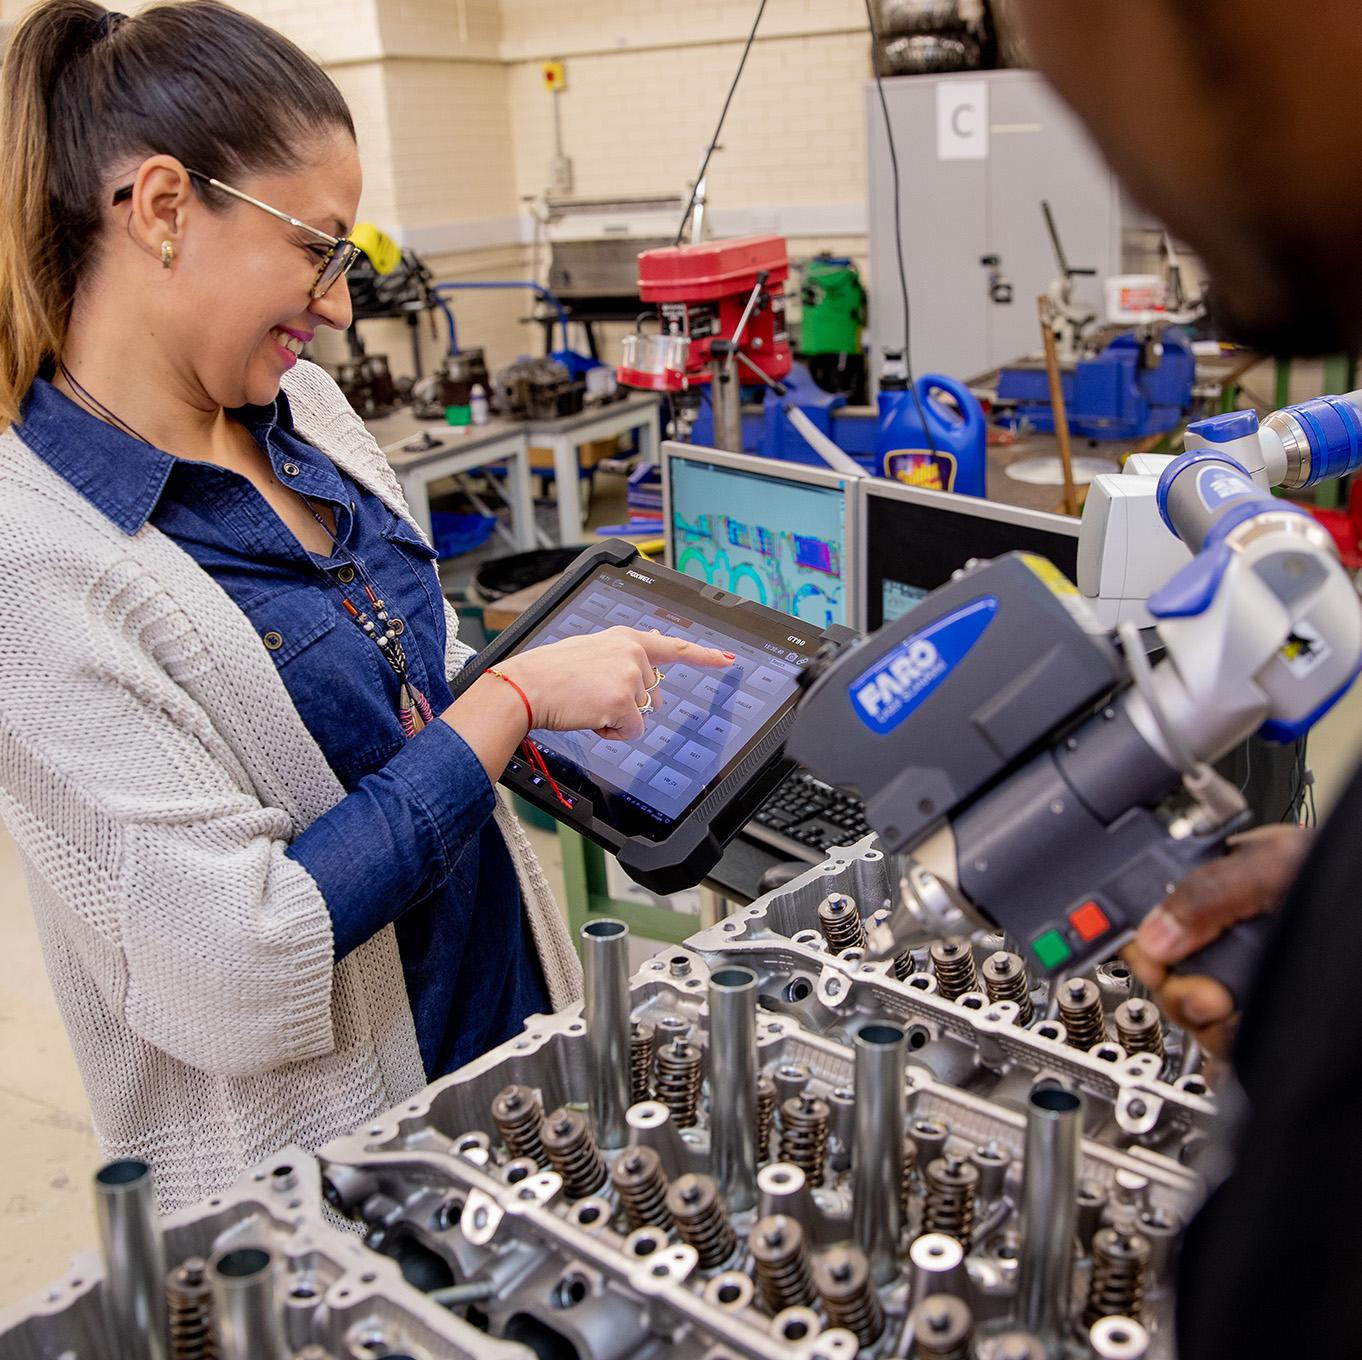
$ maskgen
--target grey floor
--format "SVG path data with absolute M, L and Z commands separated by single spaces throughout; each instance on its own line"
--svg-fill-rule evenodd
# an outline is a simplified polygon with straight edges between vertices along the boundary
M 72 1252 L 93 1244 L 95 1235 L 89 1184 L 100 1158 L 89 1120 L 89 1110 L 46 976 L 18 856 L 8 836 L 0 829 L 0 939 L 4 944 L 4 961 L 0 968 L 0 1191 L 0 1307 L 29 1294 L 65 1271 Z M 1316 776 L 1316 795 L 1321 818 L 1337 796 L 1362 751 L 1362 686 L 1358 686 L 1318 727 L 1310 740 L 1309 759 Z M 623 517 L 623 480 L 601 477 L 590 517 L 593 524 L 619 522 Z M 555 833 L 528 829 L 560 902 L 563 898 L 561 861 Z M 635 941 L 635 965 L 655 951 L 653 944 Z

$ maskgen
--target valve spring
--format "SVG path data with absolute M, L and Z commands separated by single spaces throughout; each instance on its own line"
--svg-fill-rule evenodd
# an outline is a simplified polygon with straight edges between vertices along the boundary
M 884 1331 L 885 1317 L 881 1301 L 871 1278 L 869 1263 L 864 1254 L 854 1247 L 839 1247 L 829 1250 L 815 1266 L 813 1283 L 822 1300 L 831 1326 L 849 1329 L 857 1336 L 860 1346 L 872 1347 Z
M 916 963 L 911 950 L 906 950 L 893 958 L 893 964 L 895 975 L 898 980 L 903 981 L 915 971 Z
M 668 1185 L 658 1152 L 647 1146 L 634 1146 L 626 1149 L 616 1161 L 611 1171 L 611 1180 L 617 1190 L 630 1231 L 651 1225 L 669 1233 L 674 1224 L 666 1206 Z
M 553 1169 L 562 1178 L 564 1192 L 569 1199 L 580 1199 L 595 1194 L 604 1184 L 607 1178 L 606 1167 L 584 1115 L 579 1111 L 560 1108 L 543 1119 L 540 1134 L 543 1145 Z
M 766 1163 L 770 1159 L 771 1140 L 774 1127 L 775 1109 L 777 1093 L 774 1081 L 769 1075 L 763 1073 L 758 1076 L 756 1092 L 756 1148 L 758 1165 Z
M 541 1141 L 540 1130 L 543 1114 L 538 1097 L 530 1087 L 512 1084 L 503 1089 L 493 1100 L 491 1110 L 495 1126 L 504 1143 L 511 1158 L 527 1157 L 533 1159 L 541 1169 L 548 1168 L 549 1160 Z
M 653 1026 L 645 1022 L 633 1021 L 630 1028 L 630 1057 L 631 1103 L 640 1103 L 650 1099 L 650 1079 L 654 1053 L 655 1033 Z
M 1151 1253 L 1151 1244 L 1143 1234 L 1121 1226 L 1100 1229 L 1094 1234 L 1091 1248 L 1092 1266 L 1089 1294 L 1083 1318 L 1084 1326 L 1089 1327 L 1102 1317 L 1117 1315 L 1137 1319 L 1143 1301 L 1146 1279 Z
M 753 1259 L 758 1283 L 767 1304 L 773 1314 L 787 1308 L 812 1305 L 815 1297 L 811 1280 L 803 1230 L 798 1221 L 785 1215 L 770 1215 L 755 1223 L 749 1234 L 748 1243 Z
M 678 1035 L 671 1043 L 657 1050 L 655 1061 L 656 1077 L 655 1098 L 667 1105 L 678 1128 L 692 1127 L 697 1123 L 702 1079 L 702 1057 L 700 1049 Z
M 982 972 L 987 994 L 991 1002 L 1010 1001 L 1016 1003 L 1019 1009 L 1018 1024 L 1024 1027 L 1029 1025 L 1034 1017 L 1034 1011 L 1025 964 L 1019 955 L 1006 951 L 996 951 L 984 961 Z
M 168 1315 L 168 1360 L 217 1360 L 219 1353 L 215 1335 L 212 1297 L 205 1260 L 192 1256 L 168 1273 L 166 1284 Z
M 831 893 L 818 905 L 817 912 L 819 923 L 831 953 L 839 954 L 849 948 L 864 948 L 866 941 L 864 928 L 856 901 L 846 894 Z
M 939 1294 L 926 1297 L 914 1312 L 914 1339 L 919 1360 L 968 1360 L 972 1352 L 973 1317 L 967 1304 L 953 1296 Z
M 811 1188 L 822 1187 L 831 1113 L 828 1103 L 806 1091 L 786 1100 L 781 1106 L 780 1160 L 797 1166 L 804 1171 Z
M 1163 1058 L 1164 1050 L 1161 1019 L 1157 1007 L 1151 1002 L 1137 998 L 1123 1002 L 1115 1009 L 1114 1016 L 1119 1040 L 1129 1053 L 1149 1052 Z
M 706 1175 L 686 1174 L 673 1183 L 666 1195 L 666 1206 L 674 1220 L 681 1240 L 697 1250 L 701 1269 L 716 1269 L 732 1256 L 736 1247 L 736 1237 L 713 1179 Z
M 956 936 L 933 943 L 929 949 L 940 994 L 952 1002 L 965 993 L 978 990 L 978 980 L 970 941 L 966 937 Z
M 1059 990 L 1058 999 L 1059 1017 L 1066 1029 L 1068 1044 L 1086 1052 L 1107 1038 L 1100 990 L 1089 979 L 1075 978 L 1064 983 Z
M 970 1244 L 974 1222 L 976 1193 L 979 1176 L 978 1168 L 956 1154 L 933 1159 L 925 1169 L 926 1195 L 922 1231 L 943 1233 L 953 1237 L 967 1250 Z
M 905 1137 L 904 1146 L 904 1156 L 900 1187 L 900 1201 L 901 1219 L 906 1225 L 907 1210 L 911 1189 L 911 1185 L 918 1158 L 918 1149 L 916 1143 L 910 1138 Z

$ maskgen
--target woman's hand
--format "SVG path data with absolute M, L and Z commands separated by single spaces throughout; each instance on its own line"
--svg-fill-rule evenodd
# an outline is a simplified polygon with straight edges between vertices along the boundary
M 1188 873 L 1161 906 L 1151 912 L 1122 954 L 1138 977 L 1153 990 L 1162 1009 L 1177 1024 L 1192 1031 L 1204 1048 L 1224 1057 L 1235 1003 L 1221 983 L 1202 975 L 1170 973 L 1169 968 L 1210 943 L 1239 921 L 1277 910 L 1313 842 L 1313 831 L 1288 823 L 1258 827 L 1228 840 L 1229 853 Z
M 533 649 L 502 662 L 497 667 L 523 689 L 533 710 L 535 727 L 555 731 L 589 729 L 602 737 L 631 741 L 642 736 L 645 724 L 641 708 L 648 705 L 648 693 L 657 681 L 657 668 L 679 661 L 702 667 L 723 668 L 732 664 L 735 655 L 669 636 L 622 627 L 613 627 L 597 633 L 570 638 Z

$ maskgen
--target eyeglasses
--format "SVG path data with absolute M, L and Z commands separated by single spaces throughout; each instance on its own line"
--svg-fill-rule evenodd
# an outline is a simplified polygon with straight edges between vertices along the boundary
M 351 241 L 337 238 L 260 201 L 249 195 L 208 175 L 190 169 L 186 172 L 192 177 L 268 213 L 278 219 L 326 243 L 329 248 L 321 262 L 309 294 L 314 299 L 323 298 L 339 278 L 347 273 L 362 253 L 360 247 Z M 126 185 L 115 192 L 112 202 L 115 206 L 131 199 L 134 185 Z

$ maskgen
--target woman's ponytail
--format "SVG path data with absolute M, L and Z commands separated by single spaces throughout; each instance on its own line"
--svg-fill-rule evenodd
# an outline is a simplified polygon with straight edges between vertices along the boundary
M 92 0 L 49 0 L 23 22 L 13 37 L 0 70 L 0 203 L 5 205 L 0 214 L 0 429 L 17 419 L 21 400 L 46 358 L 60 352 L 74 294 L 74 274 L 59 245 L 64 235 L 54 199 L 53 130 L 49 124 L 52 95 L 59 77 L 99 41 L 106 11 Z
M 332 128 L 355 132 L 348 108 L 334 84 L 318 65 L 281 34 L 219 0 L 172 0 L 142 9 L 133 18 L 111 13 L 92 0 L 39 0 L 14 33 L 0 73 L 0 430 L 19 419 L 22 401 L 37 374 L 61 356 L 76 294 L 96 256 L 115 175 L 129 163 L 157 153 L 173 155 L 188 167 L 226 181 L 263 171 L 293 171 L 304 163 L 307 139 Z M 224 209 L 227 201 L 217 194 L 203 199 L 209 208 Z

